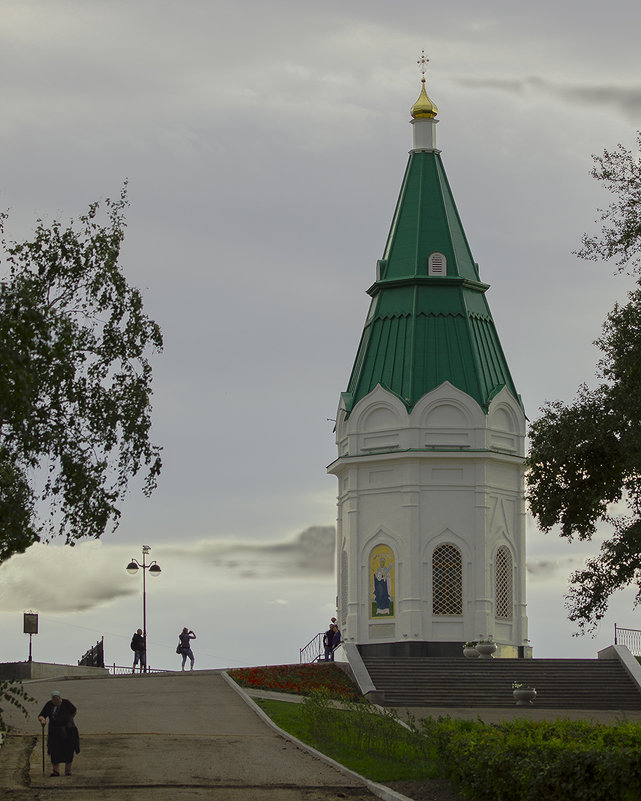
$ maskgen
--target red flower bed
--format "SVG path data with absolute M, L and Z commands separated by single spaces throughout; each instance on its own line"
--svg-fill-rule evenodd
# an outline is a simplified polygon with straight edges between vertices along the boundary
M 356 700 L 361 698 L 360 691 L 344 671 L 332 664 L 304 664 L 302 665 L 284 665 L 234 669 L 228 671 L 229 676 L 241 686 L 256 689 L 261 689 L 305 695 L 309 694 L 312 690 L 325 689 L 334 697 L 349 700 Z

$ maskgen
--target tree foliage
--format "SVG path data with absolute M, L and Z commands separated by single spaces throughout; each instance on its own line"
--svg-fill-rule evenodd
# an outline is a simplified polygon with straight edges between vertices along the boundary
M 35 699 L 27 694 L 23 686 L 21 681 L 13 680 L 0 680 L 0 700 L 8 703 L 15 707 L 26 717 L 28 716 L 28 710 L 25 704 L 35 703 Z M 4 719 L 2 712 L 2 708 L 0 708 L 0 746 L 2 743 L 2 736 L 10 728 Z
M 570 576 L 571 585 L 566 598 L 570 619 L 577 622 L 580 631 L 590 631 L 605 614 L 612 592 L 630 585 L 637 587 L 636 603 L 641 602 L 641 287 L 640 281 L 636 289 L 628 294 L 627 304 L 615 306 L 606 319 L 600 339 L 596 343 L 603 354 L 596 373 L 601 382 L 594 390 L 582 385 L 575 401 L 569 405 L 556 401 L 545 405 L 541 417 L 530 426 L 531 446 L 527 463 L 528 500 L 531 510 L 544 532 L 558 525 L 562 537 L 589 540 L 600 529 L 609 526 L 611 534 L 603 543 L 598 555 L 587 560 L 585 566 Z M 601 217 L 605 223 L 600 238 L 583 237 L 583 250 L 577 255 L 587 258 L 617 258 L 619 269 L 639 270 L 641 257 L 641 162 L 620 145 L 616 150 L 595 158 L 594 176 L 617 195 L 617 199 Z
M 599 219 L 603 224 L 599 235 L 584 235 L 582 239 L 582 248 L 576 253 L 579 257 L 592 260 L 606 260 L 614 258 L 619 271 L 629 269 L 638 271 L 641 266 L 641 158 L 619 144 L 613 151 L 604 150 L 602 155 L 593 155 L 594 167 L 591 173 L 594 178 L 600 181 L 606 189 L 615 195 L 615 199 L 606 210 L 599 209 L 600 215 Z M 641 130 L 637 134 L 637 146 L 641 151 Z
M 163 349 L 159 326 L 145 315 L 140 291 L 128 285 L 118 260 L 125 229 L 126 185 L 118 200 L 91 204 L 86 214 L 64 226 L 56 220 L 47 226 L 39 219 L 33 237 L 23 243 L 5 240 L 6 214 L 0 215 L 0 236 L 4 255 L 0 283 L 0 562 L 35 542 L 60 533 L 70 545 L 82 537 L 97 537 L 118 525 L 119 507 L 131 478 L 144 471 L 143 492 L 152 493 L 161 467 L 160 449 L 150 442 L 152 379 L 147 353 Z

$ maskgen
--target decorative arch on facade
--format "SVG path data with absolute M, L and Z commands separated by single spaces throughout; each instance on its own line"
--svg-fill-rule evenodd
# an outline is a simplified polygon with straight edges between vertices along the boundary
M 371 529 L 371 533 L 366 536 L 362 544 L 360 551 L 361 562 L 365 561 L 373 548 L 382 543 L 387 543 L 396 555 L 402 548 L 402 543 L 398 536 L 389 528 L 384 525 L 381 525 L 375 529 Z
M 412 417 L 420 427 L 425 428 L 431 425 L 452 427 L 468 429 L 485 424 L 485 414 L 476 401 L 470 396 L 460 390 L 448 381 L 445 381 L 436 388 L 422 397 L 417 403 L 412 413 Z
M 493 428 L 510 433 L 518 433 L 516 420 L 512 411 L 510 408 L 504 405 L 501 405 L 492 410 L 490 423 Z
M 507 546 L 503 545 L 496 550 L 494 569 L 495 579 L 495 614 L 497 618 L 505 620 L 511 620 L 513 616 L 513 560 L 511 552 Z
M 520 405 L 507 388 L 503 387 L 492 399 L 489 406 L 488 413 L 490 427 L 519 436 L 525 435 L 525 415 Z
M 377 431 L 395 429 L 399 427 L 400 422 L 395 410 L 386 405 L 381 404 L 378 404 L 367 410 L 360 416 L 359 424 L 362 431 Z
M 407 425 L 407 410 L 400 400 L 393 394 L 378 384 L 372 391 L 358 402 L 352 411 L 348 423 L 349 431 L 375 431 L 397 429 Z
M 466 539 L 451 529 L 447 527 L 446 528 L 426 532 L 425 541 L 422 552 L 422 564 L 431 563 L 433 553 L 441 544 L 453 544 L 461 553 L 463 562 L 469 562 L 473 557 Z
M 461 550 L 451 542 L 439 544 L 432 553 L 432 615 L 437 616 L 459 616 L 463 614 L 463 562 Z
M 469 425 L 468 417 L 458 404 L 447 401 L 434 406 L 424 415 L 424 423 L 425 427 L 467 428 Z
M 390 619 L 395 617 L 396 581 L 396 562 L 395 553 L 392 547 L 385 543 L 381 543 L 370 549 L 368 564 L 369 568 L 370 614 L 370 619 Z

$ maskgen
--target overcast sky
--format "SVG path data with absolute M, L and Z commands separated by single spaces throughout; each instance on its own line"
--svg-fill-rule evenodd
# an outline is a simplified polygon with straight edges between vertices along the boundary
M 426 49 L 428 94 L 439 107 L 438 144 L 481 278 L 492 286 L 487 296 L 512 373 L 531 420 L 546 399 L 571 400 L 581 381 L 592 381 L 598 353 L 592 344 L 609 309 L 632 285 L 609 265 L 579 261 L 572 253 L 609 197 L 589 175 L 592 154 L 621 143 L 632 148 L 641 120 L 641 83 L 638 54 L 641 8 L 634 0 L 542 2 L 527 5 L 504 2 L 430 4 L 408 0 L 302 2 L 117 0 L 0 0 L 0 208 L 10 211 L 8 231 L 18 239 L 32 230 L 35 219 L 78 217 L 92 200 L 118 196 L 126 178 L 131 202 L 122 261 L 129 280 L 143 290 L 146 310 L 163 328 L 166 351 L 154 360 L 154 438 L 165 450 L 159 488 L 149 501 L 132 492 L 117 533 L 75 548 L 38 546 L 0 567 L 0 661 L 27 658 L 21 611 L 33 608 L 41 614 L 41 632 L 34 641 L 34 659 L 73 662 L 103 634 L 109 662 L 128 662 L 130 633 L 140 624 L 140 582 L 123 568 L 147 543 L 164 571 L 149 587 L 150 663 L 172 667 L 176 635 L 183 624 L 196 630 L 198 667 L 297 661 L 299 647 L 328 623 L 336 593 L 325 528 L 315 538 L 302 532 L 335 524 L 336 481 L 324 471 L 336 454 L 332 428 L 340 393 L 345 389 L 364 322 L 377 259 L 381 257 L 411 142 L 409 111 L 421 88 L 416 59 Z M 591 551 L 587 544 L 571 545 L 529 526 L 529 629 L 536 656 L 590 656 L 612 641 L 612 624 L 641 628 L 628 594 L 621 595 L 595 638 L 574 639 L 562 605 L 567 576 Z

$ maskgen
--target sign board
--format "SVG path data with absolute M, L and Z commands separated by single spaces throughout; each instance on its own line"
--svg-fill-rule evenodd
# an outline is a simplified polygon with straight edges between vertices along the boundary
M 24 634 L 38 634 L 38 614 L 34 613 L 26 612 L 24 615 Z

